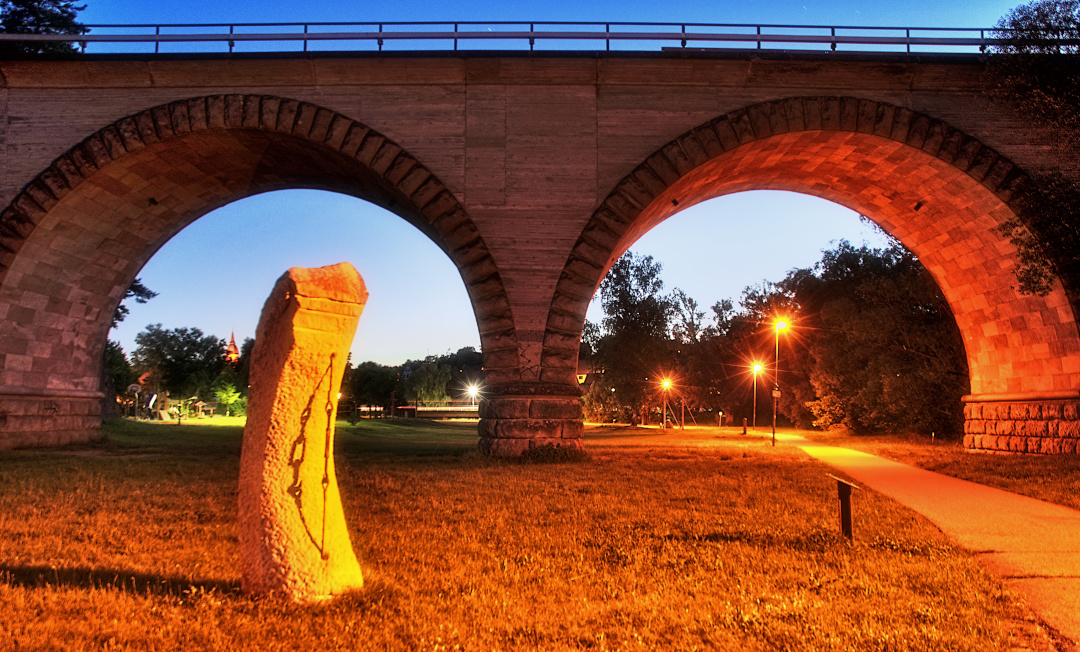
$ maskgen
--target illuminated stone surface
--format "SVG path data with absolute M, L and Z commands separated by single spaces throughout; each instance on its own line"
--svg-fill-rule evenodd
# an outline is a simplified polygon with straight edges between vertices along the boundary
M 348 535 L 335 475 L 333 459 L 334 423 L 343 368 L 368 293 L 359 274 L 349 263 L 316 269 L 292 268 L 278 280 L 264 307 L 258 327 L 251 363 L 249 404 L 241 457 L 238 522 L 243 590 L 258 594 L 279 593 L 301 603 L 324 599 L 362 586 L 362 575 Z
M 1062 154 L 1052 132 L 989 100 L 980 57 L 748 54 L 657 56 L 395 56 L 377 57 L 161 60 L 0 61 L 0 333 L 0 447 L 58 444 L 96 436 L 99 368 L 111 313 L 145 262 L 170 237 L 209 210 L 246 196 L 280 188 L 324 188 L 360 197 L 395 212 L 433 239 L 458 267 L 476 315 L 486 375 L 479 430 L 483 451 L 512 455 L 538 444 L 581 445 L 575 364 L 585 309 L 607 267 L 641 234 L 684 207 L 726 193 L 765 188 L 808 192 L 862 212 L 898 238 L 927 265 L 951 305 L 966 348 L 973 392 L 967 399 L 969 446 L 1016 449 L 1022 436 L 1025 450 L 1069 450 L 1074 420 L 1064 415 L 1080 403 L 1080 337 L 1073 307 L 1060 283 L 1045 297 L 1022 296 L 1015 290 L 1016 251 L 994 228 L 1011 216 L 1015 190 L 1029 173 L 1056 172 L 1080 178 L 1080 162 Z M 1012 417 L 1051 405 L 1062 405 L 1060 425 L 1057 417 Z

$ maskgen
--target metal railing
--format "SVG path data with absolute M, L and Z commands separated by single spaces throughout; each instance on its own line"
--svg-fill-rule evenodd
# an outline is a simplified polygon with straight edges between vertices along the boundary
M 270 23 L 104 24 L 86 26 L 89 31 L 82 35 L 0 34 L 0 41 L 76 43 L 87 53 L 128 53 L 165 52 L 380 51 L 456 51 L 460 49 L 507 51 L 521 50 L 648 51 L 676 48 L 891 52 L 981 52 L 1002 42 L 991 28 L 884 27 L 614 22 L 371 22 Z

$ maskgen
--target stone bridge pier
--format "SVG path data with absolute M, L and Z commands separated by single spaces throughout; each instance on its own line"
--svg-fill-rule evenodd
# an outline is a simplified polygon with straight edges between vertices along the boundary
M 1020 295 L 1015 286 L 1016 250 L 995 228 L 1012 216 L 1017 190 L 1031 173 L 1055 171 L 1080 178 L 1077 162 L 1061 153 L 1052 134 L 988 99 L 980 57 L 819 53 L 613 53 L 276 55 L 272 58 L 124 56 L 47 61 L 0 61 L 0 448 L 62 444 L 96 437 L 102 353 L 112 312 L 141 268 L 170 237 L 212 209 L 253 194 L 287 188 L 325 189 L 359 197 L 394 212 L 431 238 L 456 265 L 474 308 L 487 377 L 479 427 L 480 449 L 492 455 L 515 455 L 537 445 L 581 446 L 582 410 L 576 377 L 579 342 L 588 303 L 607 270 L 646 231 L 690 205 L 724 194 L 763 188 L 814 194 L 861 212 L 897 238 L 923 262 L 947 298 L 965 345 L 972 389 L 966 400 L 966 444 L 973 449 L 1076 453 L 1080 432 L 1080 339 L 1075 310 L 1060 282 L 1044 297 Z

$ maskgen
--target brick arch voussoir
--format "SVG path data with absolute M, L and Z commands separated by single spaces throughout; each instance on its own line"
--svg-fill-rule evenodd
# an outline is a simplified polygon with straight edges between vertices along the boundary
M 794 97 L 743 107 L 685 132 L 653 153 L 618 183 L 592 215 L 572 249 L 556 287 L 545 330 L 543 366 L 575 371 L 583 314 L 605 272 L 614 261 L 618 246 L 639 215 L 664 191 L 700 165 L 742 145 L 786 133 L 806 131 L 843 131 L 873 135 L 911 146 L 952 165 L 996 194 L 1006 204 L 1014 207 L 1030 177 L 1002 154 L 936 118 L 885 102 L 849 97 Z
M 476 226 L 446 184 L 408 152 L 386 136 L 340 113 L 304 101 L 267 95 L 226 94 L 197 97 L 157 106 L 120 119 L 95 133 L 52 162 L 48 168 L 26 185 L 0 214 L 0 283 L 34 228 L 55 204 L 108 164 L 149 145 L 192 132 L 226 129 L 253 129 L 280 133 L 300 138 L 355 159 L 413 204 L 417 218 L 428 225 L 428 233 L 457 265 L 473 303 L 482 341 L 494 343 L 494 349 L 518 349 L 509 313 L 510 308 L 501 277 Z

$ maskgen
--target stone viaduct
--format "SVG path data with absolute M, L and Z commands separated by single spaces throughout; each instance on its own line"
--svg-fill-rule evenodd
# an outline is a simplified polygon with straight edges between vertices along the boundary
M 581 444 L 581 411 L 575 377 L 579 339 L 588 302 L 611 263 L 647 230 L 687 206 L 726 193 L 769 187 L 817 195 L 862 212 L 898 238 L 926 264 L 950 303 L 966 345 L 972 391 L 965 406 L 969 447 L 1046 452 L 1075 452 L 1080 434 L 1080 337 L 1074 308 L 1059 283 L 1047 297 L 1021 296 L 1014 287 L 1015 250 L 993 227 L 1011 215 L 1010 199 L 1024 175 L 1053 169 L 1076 175 L 1076 161 L 1063 162 L 1051 135 L 987 98 L 980 58 L 966 55 L 727 54 L 424 54 L 325 56 L 132 56 L 0 63 L 0 447 L 50 445 L 92 438 L 98 432 L 100 363 L 111 314 L 142 266 L 170 237 L 213 208 L 256 193 L 285 188 L 318 188 L 354 195 L 391 210 L 431 237 L 456 264 L 475 307 L 488 384 L 479 427 L 481 447 L 492 454 L 515 454 L 536 443 Z

